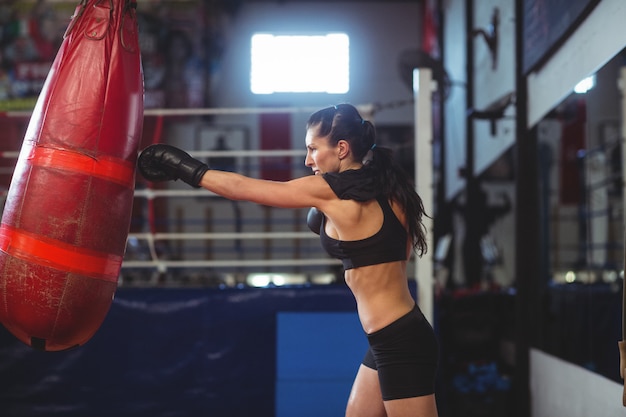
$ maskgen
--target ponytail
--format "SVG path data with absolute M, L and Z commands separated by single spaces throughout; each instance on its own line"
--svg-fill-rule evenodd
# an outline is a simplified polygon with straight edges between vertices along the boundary
M 413 248 L 419 257 L 427 252 L 426 229 L 421 218 L 426 215 L 422 199 L 416 191 L 413 179 L 393 158 L 391 149 L 379 146 L 373 146 L 371 150 L 373 158 L 366 166 L 367 169 L 372 169 L 376 171 L 375 176 L 378 188 L 385 197 L 398 203 L 404 208 L 409 234 L 412 238 Z

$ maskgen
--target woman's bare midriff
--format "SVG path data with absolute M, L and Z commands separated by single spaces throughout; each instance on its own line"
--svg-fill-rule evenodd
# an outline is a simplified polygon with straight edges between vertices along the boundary
M 345 270 L 345 280 L 355 297 L 360 321 L 365 332 L 369 334 L 381 329 L 411 311 L 416 303 L 409 290 L 406 275 L 406 261 L 399 261 Z

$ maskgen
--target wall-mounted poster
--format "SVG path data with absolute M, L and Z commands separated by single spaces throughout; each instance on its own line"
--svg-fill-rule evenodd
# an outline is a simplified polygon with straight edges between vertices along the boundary
M 193 108 L 204 107 L 207 103 L 207 85 L 210 73 L 203 44 L 204 18 L 202 11 L 201 0 L 180 2 L 169 1 L 153 2 L 138 2 L 139 37 L 144 72 L 145 94 L 145 108 Z
M 223 37 L 228 20 L 237 11 L 225 0 L 208 3 L 201 0 L 176 1 L 172 0 L 145 0 L 137 2 L 139 37 L 144 74 L 145 92 L 145 108 L 193 108 L 209 106 L 211 90 L 211 82 L 218 70 L 225 43 Z M 0 5 L 0 111 L 32 110 L 63 39 L 63 35 L 80 0 L 70 1 L 48 0 L 1 0 Z M 93 3 L 99 0 L 81 0 L 86 3 Z
M 62 41 L 63 34 L 69 22 L 76 5 L 71 3 L 48 3 L 41 1 L 6 1 L 0 3 L 0 111 L 19 110 L 31 110 L 34 106 L 36 100 Z

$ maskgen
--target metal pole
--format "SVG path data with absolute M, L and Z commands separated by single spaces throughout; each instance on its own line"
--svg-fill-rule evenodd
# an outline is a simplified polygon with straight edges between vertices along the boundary
M 622 67 L 618 84 L 622 94 L 621 138 L 622 142 L 622 182 L 623 216 L 622 221 L 624 225 L 624 264 L 622 270 L 626 270 L 626 145 L 625 141 L 626 137 L 626 67 Z M 622 399 L 622 403 L 626 408 L 626 318 L 626 284 L 626 276 L 623 283 L 622 318 L 622 341 L 618 342 L 620 357 L 620 375 L 624 381 L 624 387 Z
M 433 201 L 433 164 L 432 145 L 433 139 L 432 116 L 432 94 L 434 90 L 434 83 L 431 69 L 414 69 L 413 76 L 413 88 L 415 105 L 414 110 L 415 153 L 414 157 L 415 163 L 415 185 L 422 199 L 426 213 L 429 217 L 424 217 L 424 224 L 428 233 L 430 251 L 426 259 L 416 259 L 415 266 L 415 278 L 417 282 L 417 302 L 428 321 L 433 324 L 433 288 L 434 272 L 432 251 L 434 250 L 433 229 L 434 206 Z
M 532 217 L 539 213 L 539 202 L 537 158 L 538 154 L 536 132 L 528 131 L 528 99 L 527 78 L 523 71 L 524 31 L 523 21 L 525 0 L 516 0 L 515 4 L 516 106 L 516 164 L 517 168 L 516 179 L 515 234 L 515 371 L 513 382 L 513 391 L 515 408 L 514 417 L 529 417 L 531 413 L 530 380 L 530 346 L 534 336 L 530 331 L 538 332 L 541 326 L 540 319 L 533 321 L 531 317 L 538 318 L 531 312 L 537 309 L 536 304 L 541 305 L 541 300 L 536 297 L 537 293 L 539 269 L 539 225 L 535 222 L 528 222 L 528 216 Z

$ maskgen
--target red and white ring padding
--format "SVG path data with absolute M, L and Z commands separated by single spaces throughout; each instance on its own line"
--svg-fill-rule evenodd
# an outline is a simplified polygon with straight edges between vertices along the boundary
M 87 342 L 99 328 L 110 308 L 123 258 L 131 217 L 135 179 L 135 167 L 143 120 L 143 80 L 134 0 L 83 0 L 77 7 L 32 114 L 9 189 L 0 227 L 0 322 L 21 341 L 35 348 L 50 351 L 64 350 Z

